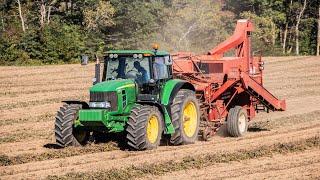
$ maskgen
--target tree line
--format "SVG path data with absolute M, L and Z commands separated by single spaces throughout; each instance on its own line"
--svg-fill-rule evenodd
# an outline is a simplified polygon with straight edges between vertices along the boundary
M 316 0 L 245 0 L 241 1 L 233 0 L 203 0 L 199 1 L 193 0 L 0 0 L 0 65 L 39 64 L 71 63 L 77 61 L 82 54 L 86 54 L 92 57 L 96 55 L 103 55 L 105 51 L 112 49 L 150 49 L 150 45 L 155 42 L 159 43 L 162 49 L 172 52 L 181 51 L 205 52 L 230 36 L 234 29 L 236 20 L 242 18 L 249 18 L 256 24 L 256 31 L 253 37 L 254 51 L 262 51 L 264 55 L 276 56 L 281 55 L 314 55 L 319 54 L 320 30 L 320 2 Z

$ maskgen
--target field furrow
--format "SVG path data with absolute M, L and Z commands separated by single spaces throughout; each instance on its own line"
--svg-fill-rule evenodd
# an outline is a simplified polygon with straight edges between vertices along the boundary
M 56 111 L 62 105 L 61 101 L 71 99 L 88 100 L 88 92 L 94 72 L 94 65 L 82 66 L 77 64 L 71 65 L 38 66 L 32 67 L 0 67 L 0 165 L 0 179 L 35 179 L 44 178 L 55 179 L 59 178 L 70 179 L 106 179 L 110 178 L 127 179 L 135 178 L 142 179 L 254 179 L 258 178 L 281 179 L 315 179 L 320 178 L 320 140 L 320 58 L 314 57 L 270 57 L 265 59 L 264 84 L 267 89 L 278 97 L 286 99 L 287 105 L 287 112 L 258 113 L 256 118 L 250 124 L 249 132 L 243 137 L 239 138 L 228 137 L 224 125 L 211 142 L 198 141 L 194 144 L 185 146 L 160 146 L 157 150 L 138 152 L 128 151 L 123 145 L 124 139 L 119 137 L 109 138 L 106 143 L 96 144 L 92 143 L 84 147 L 74 147 L 59 149 L 55 146 L 53 129 Z

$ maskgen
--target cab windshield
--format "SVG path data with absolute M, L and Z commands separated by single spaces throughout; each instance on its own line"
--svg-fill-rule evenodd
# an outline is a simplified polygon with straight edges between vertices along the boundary
M 105 70 L 104 74 L 105 80 L 126 79 L 132 79 L 139 83 L 140 84 L 144 84 L 149 82 L 150 78 L 150 58 L 148 57 L 139 58 L 129 57 L 118 57 L 116 58 L 108 58 L 105 64 Z

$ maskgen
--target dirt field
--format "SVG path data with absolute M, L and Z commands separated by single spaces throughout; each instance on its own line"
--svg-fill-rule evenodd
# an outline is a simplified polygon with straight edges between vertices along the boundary
M 224 178 L 239 179 L 257 179 L 266 178 L 289 179 L 320 179 L 320 58 L 312 57 L 289 57 L 277 58 L 265 58 L 266 66 L 264 83 L 267 89 L 279 97 L 287 100 L 287 112 L 259 113 L 246 136 L 241 138 L 231 138 L 226 136 L 223 128 L 210 142 L 198 142 L 192 145 L 184 146 L 162 146 L 156 150 L 141 152 L 132 152 L 125 150 L 120 150 L 116 142 L 111 142 L 104 144 L 89 145 L 85 147 L 60 149 L 55 149 L 53 128 L 55 112 L 61 104 L 60 101 L 68 99 L 80 99 L 87 100 L 94 68 L 92 65 L 84 67 L 77 65 L 30 67 L 0 67 L 0 179 L 74 179 L 78 178 L 125 179 L 132 177 L 139 179 L 220 179 Z

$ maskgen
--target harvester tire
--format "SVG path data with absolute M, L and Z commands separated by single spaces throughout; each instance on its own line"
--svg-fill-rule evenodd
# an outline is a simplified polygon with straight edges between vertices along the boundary
M 131 109 L 131 113 L 128 120 L 126 130 L 127 134 L 126 139 L 127 137 L 127 143 L 130 149 L 137 150 L 142 150 L 153 149 L 159 146 L 163 130 L 163 117 L 158 108 L 154 106 L 144 105 L 137 105 Z
M 248 122 L 247 113 L 245 112 L 241 106 L 235 106 L 235 107 L 230 109 L 227 118 L 227 130 L 230 136 L 235 137 L 240 137 L 244 135 L 247 131 L 248 127 Z
M 82 107 L 82 105 L 74 104 L 66 104 L 61 107 L 60 108 L 57 113 L 55 123 L 55 137 L 57 145 L 61 147 L 85 145 L 88 141 L 90 134 L 89 132 L 81 129 L 75 128 L 74 125 L 75 120 L 78 118 L 78 112 Z
M 182 89 L 177 94 L 173 100 L 173 102 L 171 106 L 172 123 L 176 132 L 172 136 L 171 134 L 170 143 L 173 145 L 179 145 L 190 144 L 194 143 L 197 139 L 198 137 L 200 121 L 199 104 L 194 92 L 190 90 Z

